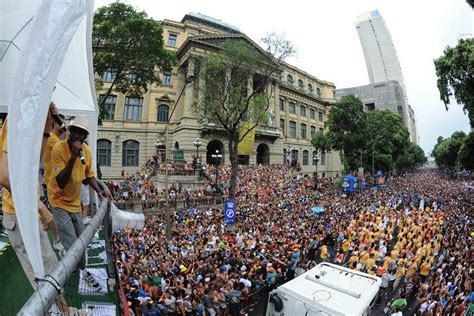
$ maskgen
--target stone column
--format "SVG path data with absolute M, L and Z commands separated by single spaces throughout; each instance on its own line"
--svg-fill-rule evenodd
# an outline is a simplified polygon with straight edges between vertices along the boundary
M 186 84 L 186 82 L 187 78 L 192 77 L 196 74 L 194 74 L 195 66 L 195 60 L 191 57 L 188 61 L 188 65 L 184 84 L 186 85 L 185 89 L 184 102 L 184 117 L 192 117 L 192 110 L 194 91 L 194 81 L 190 83 Z

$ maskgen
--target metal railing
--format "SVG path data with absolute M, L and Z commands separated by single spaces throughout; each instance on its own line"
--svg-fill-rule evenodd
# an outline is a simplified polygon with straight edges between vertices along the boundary
M 139 212 L 143 211 L 146 212 L 157 212 L 164 211 L 166 207 L 166 203 L 163 199 L 162 201 L 125 201 L 115 202 L 115 205 L 120 209 L 124 211 L 134 212 L 138 211 Z M 178 209 L 183 208 L 188 208 L 204 206 L 210 206 L 220 204 L 222 199 L 211 196 L 200 197 L 202 198 L 179 199 L 170 199 L 170 206 Z
M 110 214 L 110 203 L 104 198 L 100 203 L 100 207 L 90 223 L 70 248 L 52 273 L 39 282 L 39 286 L 19 312 L 18 315 L 46 315 L 57 297 L 78 264 L 86 250 L 88 246 L 92 241 L 95 234 L 105 217 L 107 222 Z M 108 256 L 111 249 L 106 249 Z M 113 259 L 111 262 L 113 266 Z M 107 223 L 105 226 L 109 226 Z

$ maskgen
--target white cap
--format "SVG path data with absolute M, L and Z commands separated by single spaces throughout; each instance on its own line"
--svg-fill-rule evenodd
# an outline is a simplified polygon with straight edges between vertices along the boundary
M 74 126 L 82 129 L 89 133 L 88 120 L 86 116 L 82 115 L 78 115 L 70 122 L 69 127 Z

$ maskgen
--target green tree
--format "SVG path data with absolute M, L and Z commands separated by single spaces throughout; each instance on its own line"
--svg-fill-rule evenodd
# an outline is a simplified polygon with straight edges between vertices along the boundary
M 148 17 L 144 11 L 136 11 L 132 6 L 119 2 L 114 2 L 109 5 L 98 8 L 94 14 L 93 25 L 93 61 L 96 74 L 100 77 L 107 71 L 112 73 L 112 83 L 108 86 L 107 91 L 99 100 L 100 112 L 100 118 L 108 112 L 104 107 L 106 98 L 115 90 L 133 97 L 138 97 L 147 92 L 150 85 L 162 83 L 157 70 L 170 70 L 176 63 L 175 53 L 164 49 L 162 29 L 159 22 Z M 104 89 L 103 82 L 99 79 L 97 84 Z
M 396 169 L 401 172 L 415 168 L 415 167 L 426 163 L 427 159 L 422 148 L 416 144 L 410 142 L 409 146 L 404 149 L 395 162 Z
M 366 118 L 367 124 L 366 131 L 367 135 L 365 153 L 374 153 L 374 164 L 376 170 L 392 171 L 395 167 L 395 163 L 397 160 L 409 146 L 409 133 L 398 115 L 387 110 L 376 110 L 368 113 Z M 368 156 L 366 160 L 367 161 L 371 159 Z
M 318 131 L 314 136 L 311 141 L 311 142 L 314 147 L 316 151 L 327 152 L 331 150 L 332 145 L 330 140 L 328 136 L 322 131 Z
M 474 128 L 474 39 L 469 39 L 460 39 L 457 46 L 453 48 L 448 46 L 444 51 L 443 55 L 434 61 L 437 76 L 438 76 L 437 84 L 440 94 L 440 98 L 444 103 L 447 110 L 453 96 L 458 104 L 462 104 L 464 112 L 469 114 L 468 115 L 471 128 Z
M 360 151 L 364 148 L 366 139 L 365 135 L 366 129 L 366 115 L 363 111 L 363 105 L 359 98 L 352 95 L 348 95 L 341 98 L 335 105 L 331 107 L 326 125 L 329 130 L 327 135 L 331 144 L 333 149 L 340 151 L 341 159 L 344 165 L 345 171 L 355 170 L 359 164 Z
M 438 138 L 438 141 L 433 150 L 432 154 L 435 159 L 436 164 L 441 167 L 453 169 L 458 169 L 459 165 L 459 155 L 460 149 L 464 142 L 466 137 L 465 133 L 461 131 L 456 131 L 448 138 L 444 139 L 441 137 Z
M 459 158 L 459 162 L 463 169 L 469 170 L 470 171 L 474 171 L 474 132 L 471 132 L 465 137 L 463 142 L 460 148 L 458 158 Z
M 207 122 L 208 126 L 213 126 L 224 131 L 227 137 L 230 162 L 232 167 L 229 191 L 229 198 L 234 198 L 237 183 L 238 161 L 237 147 L 247 134 L 258 126 L 268 124 L 268 112 L 269 102 L 273 89 L 273 81 L 278 78 L 285 59 L 295 52 L 291 43 L 275 35 L 271 34 L 262 40 L 266 50 L 250 45 L 249 41 L 239 40 L 228 40 L 223 42 L 217 52 L 201 58 L 200 65 L 200 79 L 206 82 L 198 92 L 202 97 L 197 105 L 198 116 L 203 122 Z M 245 132 L 241 134 L 241 130 L 245 124 Z

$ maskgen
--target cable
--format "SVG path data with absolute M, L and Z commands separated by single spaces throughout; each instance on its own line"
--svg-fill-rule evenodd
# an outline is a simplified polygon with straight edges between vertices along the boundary
M 37 283 L 40 282 L 46 282 L 50 284 L 57 290 L 58 294 L 60 294 L 60 292 L 61 288 L 57 285 L 56 285 L 51 281 L 47 279 L 39 278 L 35 278 L 35 280 Z M 55 281 L 57 282 L 56 279 Z

